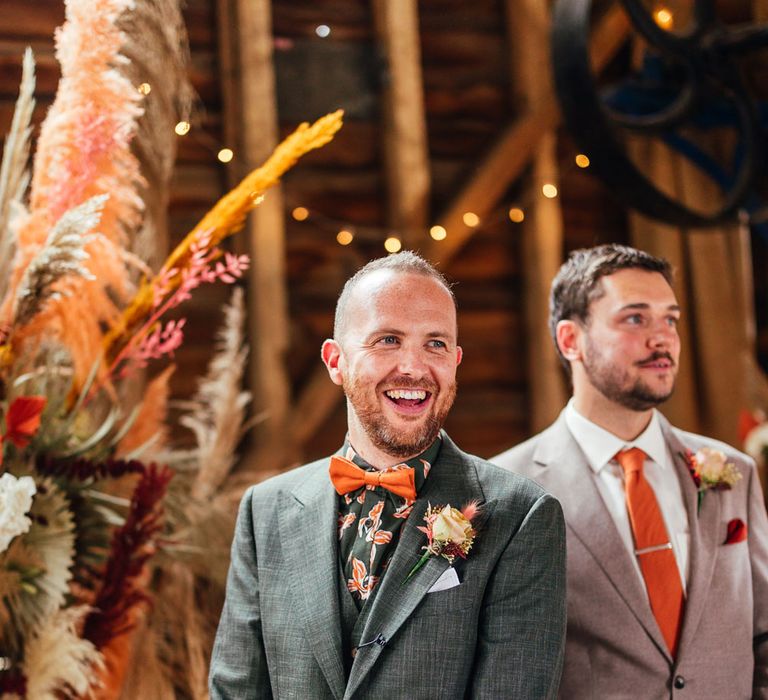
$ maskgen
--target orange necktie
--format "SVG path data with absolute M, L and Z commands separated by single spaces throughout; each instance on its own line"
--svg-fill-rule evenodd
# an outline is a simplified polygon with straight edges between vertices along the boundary
M 412 501 L 416 499 L 416 493 L 414 469 L 410 467 L 389 471 L 365 471 L 349 460 L 338 456 L 332 456 L 329 471 L 331 480 L 338 494 L 343 495 L 359 488 L 364 485 L 380 486 L 399 496 Z
M 615 456 L 625 473 L 626 502 L 635 544 L 635 552 L 645 583 L 652 611 L 673 658 L 676 654 L 684 602 L 684 596 L 678 568 L 667 531 L 653 490 L 643 474 L 645 454 L 639 447 L 620 452 Z

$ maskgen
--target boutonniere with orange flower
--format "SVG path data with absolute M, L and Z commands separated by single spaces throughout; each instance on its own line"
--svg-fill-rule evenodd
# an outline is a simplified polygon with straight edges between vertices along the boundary
M 430 556 L 442 556 L 452 563 L 456 557 L 465 558 L 473 545 L 475 537 L 477 533 L 471 522 L 476 517 L 480 509 L 477 501 L 472 501 L 459 510 L 449 505 L 433 507 L 429 504 L 424 517 L 427 526 L 419 526 L 418 529 L 426 534 L 428 541 L 421 558 L 409 573 L 405 580 L 407 581 L 424 565 Z
M 695 452 L 688 450 L 683 456 L 698 491 L 697 513 L 700 509 L 705 492 L 709 490 L 729 490 L 743 477 L 733 463 L 728 461 L 726 455 L 721 451 L 704 447 Z

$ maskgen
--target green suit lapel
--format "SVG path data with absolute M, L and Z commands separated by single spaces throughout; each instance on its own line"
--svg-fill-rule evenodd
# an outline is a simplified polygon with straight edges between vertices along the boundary
M 337 495 L 330 482 L 326 467 L 317 470 L 291 493 L 282 493 L 279 514 L 280 537 L 287 565 L 286 587 L 291 587 L 295 590 L 294 602 L 298 616 L 303 622 L 308 643 L 335 697 L 340 700 L 344 696 L 345 674 L 342 658 L 341 624 L 338 594 L 337 509 Z
M 351 697 L 388 643 L 396 644 L 395 635 L 440 576 L 450 565 L 444 557 L 432 557 L 406 582 L 409 573 L 420 559 L 427 541 L 426 536 L 416 528 L 425 524 L 423 518 L 429 503 L 433 506 L 449 504 L 459 509 L 472 500 L 483 501 L 484 497 L 474 466 L 443 432 L 443 444 L 438 458 L 401 532 L 401 537 L 379 589 L 371 603 L 371 609 L 361 637 L 361 644 L 380 640 L 358 649 L 352 668 L 345 697 Z

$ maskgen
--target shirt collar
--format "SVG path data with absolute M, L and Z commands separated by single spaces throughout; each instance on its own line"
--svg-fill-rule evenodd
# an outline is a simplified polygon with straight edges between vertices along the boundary
M 647 427 L 638 437 L 631 441 L 625 441 L 581 415 L 575 408 L 572 398 L 566 407 L 565 418 L 567 426 L 587 458 L 589 465 L 595 473 L 599 473 L 614 457 L 620 450 L 638 447 L 655 463 L 663 467 L 667 462 L 667 450 L 657 411 L 653 409 L 651 419 Z
M 418 495 L 431 469 L 438 457 L 442 444 L 442 434 L 439 434 L 433 443 L 422 453 L 412 458 L 386 468 L 382 471 L 387 471 L 396 469 L 406 466 L 414 468 L 415 487 Z M 343 456 L 352 461 L 361 468 L 370 471 L 375 471 L 375 467 L 371 465 L 359 455 L 349 441 L 349 437 L 347 435 L 342 450 Z

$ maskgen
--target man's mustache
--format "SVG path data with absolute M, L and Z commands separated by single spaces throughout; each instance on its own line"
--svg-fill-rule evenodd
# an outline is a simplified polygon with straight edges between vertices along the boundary
M 668 360 L 674 368 L 676 364 L 673 358 L 669 352 L 665 352 L 655 351 L 650 356 L 646 358 L 636 362 L 635 365 L 638 366 L 657 361 L 657 360 L 664 359 Z
M 397 375 L 388 377 L 385 381 L 380 382 L 380 386 L 395 386 L 402 389 L 423 389 L 433 394 L 437 392 L 438 388 L 434 381 L 428 378 L 418 379 L 409 376 Z

